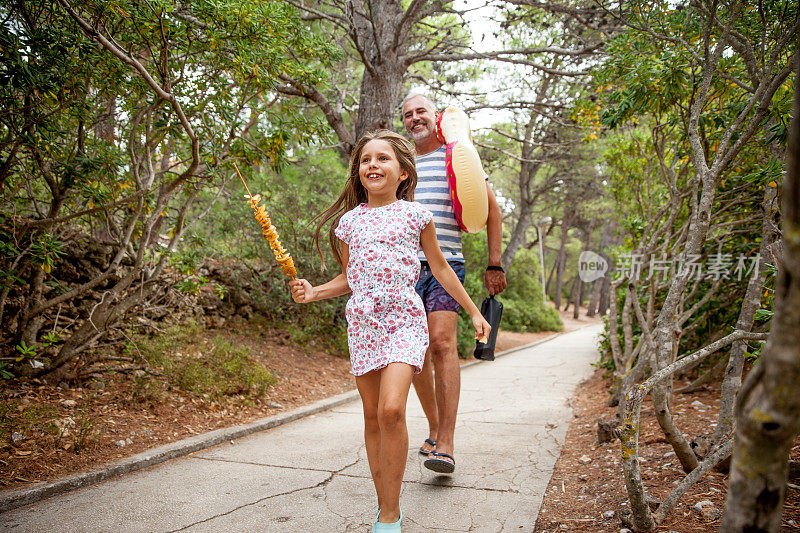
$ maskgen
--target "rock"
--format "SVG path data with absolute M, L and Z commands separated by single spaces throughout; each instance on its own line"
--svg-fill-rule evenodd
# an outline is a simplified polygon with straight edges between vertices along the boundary
M 268 402 L 267 405 L 267 407 L 275 409 L 280 409 L 278 410 L 284 409 L 284 406 L 282 404 L 275 402 Z
M 628 509 L 621 509 L 619 512 L 619 517 L 621 524 L 624 528 L 633 528 L 633 517 L 632 512 Z M 622 505 L 626 505 L 628 503 L 624 501 Z
M 64 417 L 66 418 L 55 420 L 53 423 L 57 428 L 63 431 L 64 430 L 71 428 L 75 426 L 75 421 L 70 417 Z
M 598 443 L 602 444 L 607 442 L 611 442 L 619 438 L 619 421 L 614 419 L 607 421 L 602 418 L 599 418 L 597 424 L 598 424 L 597 433 Z
M 245 318 L 250 318 L 253 314 L 253 310 L 251 306 L 249 305 L 242 305 L 236 309 L 235 314 L 236 314 Z
M 126 445 L 126 441 L 124 440 L 117 440 L 119 441 L 115 441 L 114 444 L 119 447 L 125 447 Z
M 605 520 L 609 520 L 613 519 L 616 513 L 616 512 L 612 510 L 608 510 L 608 511 L 603 512 L 602 515 Z
M 709 507 L 704 507 L 702 510 L 702 515 L 705 521 L 715 521 L 722 517 L 722 513 L 719 509 L 714 506 Z
M 693 408 L 697 410 L 704 410 L 710 408 L 698 400 L 695 400 L 689 405 Z
M 692 509 L 701 516 L 702 516 L 704 520 L 711 521 L 717 520 L 722 516 L 722 512 L 717 508 L 715 507 L 714 503 L 708 500 L 704 500 L 699 502 L 692 506 Z
M 582 455 L 578 460 L 579 462 L 583 464 L 587 464 L 592 462 L 592 458 L 587 455 Z
M 699 513 L 702 509 L 704 507 L 708 506 L 712 506 L 714 505 L 712 501 L 706 500 L 702 500 L 693 505 L 692 508 Z
M 690 446 L 692 450 L 697 457 L 702 460 L 706 456 L 709 451 L 709 446 L 711 443 L 709 437 L 703 435 L 699 435 L 691 439 Z
M 219 329 L 223 327 L 226 321 L 225 318 L 218 315 L 208 315 L 206 318 L 206 326 L 211 329 Z
M 622 528 L 619 533 L 633 533 L 630 529 L 626 528 Z
M 65 399 L 60 402 L 60 403 L 66 407 L 67 407 L 71 408 L 76 406 L 77 404 L 78 403 L 74 400 L 70 399 Z

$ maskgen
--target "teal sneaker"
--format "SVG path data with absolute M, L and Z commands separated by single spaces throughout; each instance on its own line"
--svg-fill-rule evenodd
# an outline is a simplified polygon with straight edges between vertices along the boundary
M 402 519 L 403 517 L 401 508 L 399 518 L 396 522 L 392 523 L 384 523 L 378 522 L 378 518 L 376 515 L 376 520 L 374 524 L 372 529 L 372 533 L 401 533 L 402 529 L 401 528 Z

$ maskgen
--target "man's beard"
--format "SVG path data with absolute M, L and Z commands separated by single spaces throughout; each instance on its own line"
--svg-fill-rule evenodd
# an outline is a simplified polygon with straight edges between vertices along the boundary
M 423 123 L 424 129 L 420 130 L 413 130 L 409 131 L 412 138 L 415 142 L 425 141 L 430 137 L 436 133 L 432 131 L 427 123 Z

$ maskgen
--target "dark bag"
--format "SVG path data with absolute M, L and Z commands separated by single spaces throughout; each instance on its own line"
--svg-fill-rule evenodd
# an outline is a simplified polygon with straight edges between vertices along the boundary
M 476 347 L 474 353 L 474 357 L 478 359 L 491 361 L 494 360 L 495 345 L 501 319 L 503 307 L 502 303 L 492 295 L 483 300 L 481 307 L 481 313 L 491 327 L 491 331 L 486 344 L 476 340 Z

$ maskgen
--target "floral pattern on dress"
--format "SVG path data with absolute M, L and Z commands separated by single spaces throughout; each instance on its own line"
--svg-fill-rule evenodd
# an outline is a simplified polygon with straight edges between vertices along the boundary
M 419 251 L 421 230 L 432 220 L 432 213 L 418 203 L 399 200 L 386 206 L 371 208 L 361 204 L 343 215 L 335 230 L 335 235 L 349 246 L 349 261 L 346 268 L 348 282 L 352 293 L 347 303 L 348 339 L 352 372 L 356 377 L 394 362 L 402 362 L 413 366 L 416 373 L 421 371 L 429 341 L 427 319 L 421 299 L 414 289 L 420 273 Z

